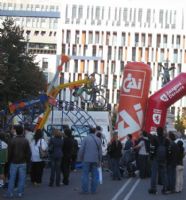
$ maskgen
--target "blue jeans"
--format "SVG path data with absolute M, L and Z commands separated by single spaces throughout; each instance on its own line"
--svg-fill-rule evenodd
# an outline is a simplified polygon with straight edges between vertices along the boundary
M 176 177 L 176 165 L 174 164 L 169 164 L 167 167 L 168 181 L 168 189 L 172 191 L 176 190 L 175 189 Z
M 18 172 L 18 188 L 17 193 L 19 194 L 23 194 L 24 190 L 25 183 L 26 177 L 26 163 L 18 164 L 11 163 L 10 168 L 10 176 L 8 186 L 8 195 L 13 195 L 15 184 L 16 175 Z
M 59 159 L 52 159 L 51 162 L 51 170 L 50 179 L 50 183 L 48 184 L 53 185 L 55 179 L 56 181 L 56 185 L 59 186 L 60 184 L 60 177 L 61 167 L 60 169 L 61 165 L 61 158 L 57 158 Z
M 162 179 L 163 189 L 166 190 L 167 188 L 167 168 L 166 163 L 160 163 L 155 159 L 153 159 L 151 163 L 151 189 L 156 190 L 157 181 L 158 173 L 159 171 L 160 175 L 161 179 Z
M 98 183 L 97 176 L 97 163 L 93 162 L 84 162 L 83 165 L 82 171 L 81 184 L 82 192 L 83 192 L 87 193 L 89 190 L 89 173 L 91 173 L 91 192 L 94 193 L 96 192 L 97 187 Z

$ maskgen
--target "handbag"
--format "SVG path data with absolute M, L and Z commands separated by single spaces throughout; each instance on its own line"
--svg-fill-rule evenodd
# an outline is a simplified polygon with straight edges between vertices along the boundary
M 45 159 L 48 158 L 48 151 L 47 150 L 43 150 L 42 148 L 42 144 L 40 139 L 39 153 L 41 159 Z

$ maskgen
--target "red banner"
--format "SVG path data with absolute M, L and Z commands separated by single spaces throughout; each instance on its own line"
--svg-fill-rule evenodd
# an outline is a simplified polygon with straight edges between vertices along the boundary
M 148 101 L 148 106 L 146 114 L 145 125 L 145 130 L 150 133 L 156 131 L 157 127 L 162 126 L 160 127 L 165 127 L 167 113 L 167 109 L 178 100 L 182 98 L 186 93 L 186 73 L 180 73 L 176 78 L 169 82 L 162 88 L 151 96 Z

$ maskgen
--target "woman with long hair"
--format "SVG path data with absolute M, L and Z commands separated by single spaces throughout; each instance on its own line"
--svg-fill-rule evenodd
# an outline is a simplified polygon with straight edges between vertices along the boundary
M 31 182 L 35 185 L 41 184 L 42 180 L 43 171 L 45 163 L 43 159 L 40 158 L 40 154 L 39 150 L 41 147 L 43 151 L 47 150 L 48 146 L 46 142 L 43 138 L 43 135 L 42 130 L 39 129 L 35 132 L 33 140 L 30 145 L 31 147 L 31 154 L 32 152 L 31 161 Z

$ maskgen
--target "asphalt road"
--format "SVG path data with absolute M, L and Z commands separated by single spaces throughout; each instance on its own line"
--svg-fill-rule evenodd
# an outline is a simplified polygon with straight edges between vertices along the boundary
M 161 186 L 158 186 L 158 195 L 150 195 L 147 191 L 149 187 L 150 183 L 150 179 L 141 180 L 137 177 L 133 178 L 124 178 L 120 181 L 113 181 L 110 176 L 109 172 L 103 172 L 103 184 L 98 186 L 98 190 L 96 194 L 92 194 L 84 195 L 80 194 L 80 187 L 81 171 L 73 172 L 71 173 L 70 182 L 68 186 L 61 185 L 60 187 L 48 187 L 49 175 L 49 169 L 45 169 L 43 179 L 42 185 L 38 186 L 34 186 L 30 183 L 29 176 L 28 178 L 25 190 L 25 196 L 21 199 L 28 200 L 90 200 L 94 199 L 99 200 L 152 200 L 156 199 L 161 200 L 186 200 L 186 169 L 185 172 L 185 180 L 184 189 L 182 193 L 177 194 L 161 195 Z M 4 200 L 3 195 L 7 190 L 0 188 L 0 199 Z

